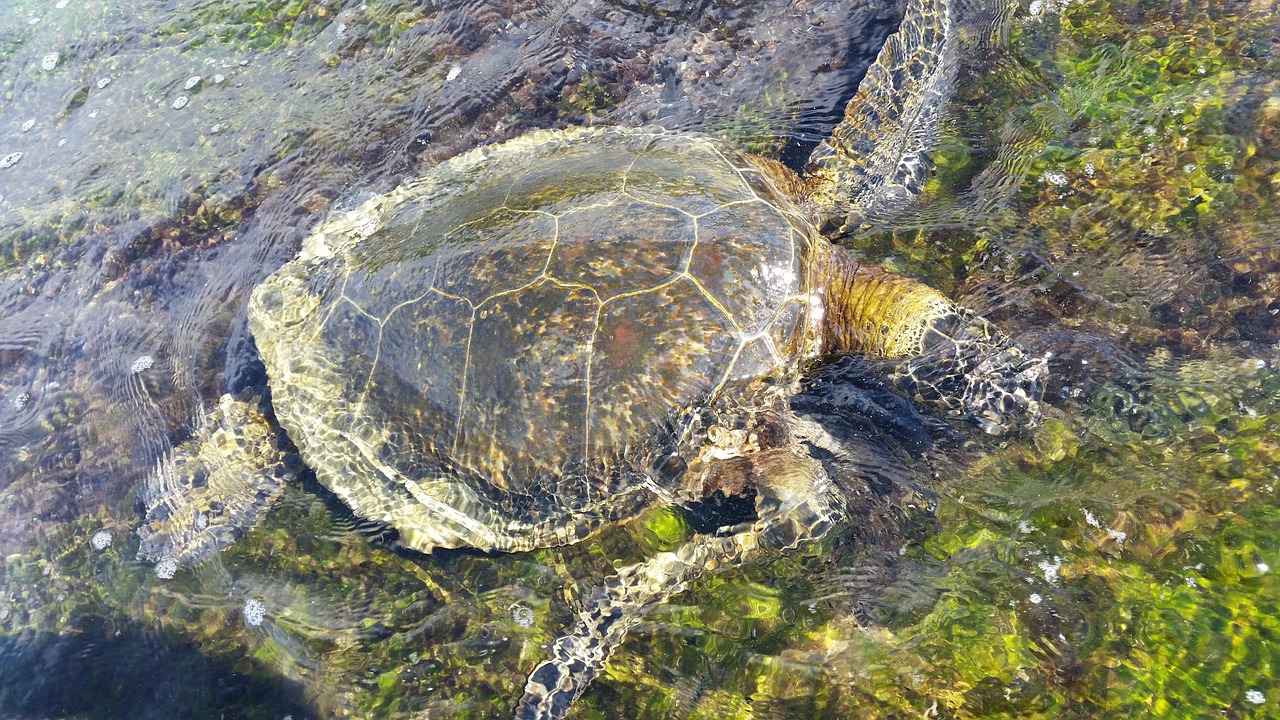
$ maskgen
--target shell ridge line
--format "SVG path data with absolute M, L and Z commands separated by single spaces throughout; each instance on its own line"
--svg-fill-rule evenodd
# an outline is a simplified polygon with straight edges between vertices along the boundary
M 700 216 L 691 213 L 679 207 L 649 199 L 641 198 L 635 196 L 624 190 L 616 199 L 619 199 L 624 197 L 634 202 L 654 207 L 668 209 L 691 219 L 695 219 Z M 709 211 L 714 212 L 715 210 Z
M 737 364 L 742 353 L 746 346 L 750 342 L 750 338 L 743 338 L 739 343 L 730 362 L 727 365 L 718 382 L 708 395 L 708 398 L 714 398 L 718 396 L 728 382 Z
M 758 196 L 753 193 L 752 197 L 747 199 L 733 200 L 727 201 L 703 213 L 695 215 L 691 215 L 695 220 L 700 219 L 729 207 L 737 205 L 759 203 L 769 204 Z
M 601 305 L 611 303 L 616 300 L 628 298 L 646 294 L 658 291 L 678 282 L 688 275 L 678 272 L 672 274 L 668 278 L 657 284 L 649 287 L 620 293 L 614 295 L 603 301 Z
M 597 306 L 591 331 L 586 344 L 586 356 L 584 380 L 584 397 L 583 424 L 584 428 L 582 457 L 584 470 L 588 467 L 590 448 L 590 433 L 591 427 L 590 420 L 592 396 L 591 392 L 592 366 L 595 355 L 595 342 L 599 327 L 600 319 L 605 304 L 596 296 Z
M 345 271 L 339 295 L 330 305 L 323 320 L 317 324 L 316 330 L 310 337 L 309 342 L 314 343 L 323 333 L 342 299 L 346 298 L 346 293 L 347 285 L 351 276 L 351 268 L 348 256 L 344 255 L 343 260 L 345 267 Z
M 598 303 L 604 303 L 609 300 L 601 300 L 599 293 L 595 288 L 587 284 L 563 280 L 552 275 L 547 275 L 544 280 L 564 289 L 576 289 L 590 292 Z
M 782 357 L 769 332 L 792 301 L 793 297 L 789 296 L 779 303 L 773 314 L 761 328 L 760 333 L 763 338 L 775 364 L 782 364 Z M 799 252 L 797 245 L 797 232 L 795 228 L 795 223 L 788 219 L 789 231 L 788 240 L 791 253 L 788 263 L 790 277 L 795 279 L 796 287 L 800 290 L 800 274 L 801 270 L 798 266 Z
M 540 277 L 551 279 L 551 277 L 548 273 L 551 261 L 555 251 L 558 246 L 560 230 L 559 217 L 555 215 L 551 215 L 553 222 L 553 232 L 551 244 L 547 251 L 543 266 L 539 274 Z
M 371 365 L 368 376 L 356 405 L 356 415 L 362 415 L 367 396 L 373 383 L 374 372 L 379 363 L 383 340 L 383 331 L 386 324 L 399 309 L 421 301 L 432 292 L 432 287 L 428 289 L 416 297 L 402 302 L 393 307 L 379 323 L 379 334 L 376 352 Z M 434 276 L 432 281 L 434 285 Z
M 499 209 L 513 210 L 509 205 L 511 195 L 522 176 L 517 176 L 512 178 L 504 195 L 503 201 Z
M 681 273 L 681 277 L 686 278 L 692 283 L 701 295 L 726 317 L 726 318 L 732 325 L 735 333 L 740 340 L 745 334 L 738 322 L 731 312 L 727 309 L 707 291 L 697 278 L 687 273 Z
M 469 376 L 471 369 L 471 347 L 477 310 L 475 306 L 471 306 L 471 314 L 468 325 L 468 333 L 459 391 L 459 402 L 455 427 L 455 434 L 450 455 L 456 457 L 458 452 L 458 448 L 461 438 L 461 430 L 465 406 L 465 394 L 467 390 Z
M 779 365 L 783 362 L 781 354 L 777 349 L 773 341 L 768 332 L 772 327 L 775 320 L 781 315 L 782 309 L 787 305 L 784 302 L 779 309 L 771 319 L 763 325 L 761 330 L 757 337 L 762 340 L 765 344 L 775 365 Z
M 531 280 L 522 285 L 509 289 L 496 292 L 477 303 L 473 306 L 477 310 L 494 300 L 521 292 L 547 280 L 541 273 L 534 276 Z
M 629 196 L 628 187 L 629 176 L 634 166 L 645 153 L 648 150 L 641 150 L 636 152 L 634 156 L 622 175 L 621 190 L 620 194 L 625 194 Z M 636 134 L 645 137 L 651 137 L 653 136 L 641 133 Z
M 366 460 L 385 478 L 394 485 L 404 488 L 412 497 L 438 515 L 444 517 L 478 537 L 488 540 L 490 547 L 494 544 L 495 537 L 492 531 L 482 523 L 428 493 L 420 491 L 419 484 L 415 479 L 408 478 L 378 458 L 373 449 L 347 435 L 348 441 L 352 443 Z M 352 506 L 348 497 L 343 500 Z
M 370 364 L 370 368 L 355 407 L 355 412 L 356 416 L 363 416 L 364 406 L 377 367 L 380 360 L 383 338 L 383 326 L 379 323 L 378 332 L 378 337 L 374 356 Z
M 680 269 L 678 275 L 689 275 L 694 254 L 698 247 L 700 239 L 700 224 L 697 217 L 692 219 L 693 229 L 693 241 L 686 252 Z
M 606 199 L 591 203 L 591 204 L 575 206 L 565 210 L 559 214 L 547 213 L 557 218 L 585 211 L 606 208 L 617 203 L 620 198 L 629 197 L 624 191 L 619 191 Z
M 738 176 L 740 181 L 749 194 L 757 200 L 765 203 L 771 205 L 768 201 L 758 195 L 748 181 L 743 173 L 744 169 L 740 168 L 727 157 L 715 143 L 704 140 L 704 144 L 724 162 L 729 167 L 733 169 L 734 173 Z

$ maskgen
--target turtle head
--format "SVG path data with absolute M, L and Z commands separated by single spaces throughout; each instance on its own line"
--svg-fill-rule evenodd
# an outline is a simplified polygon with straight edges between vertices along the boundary
M 988 321 L 962 308 L 954 308 L 946 315 L 930 319 L 922 339 L 921 352 L 899 363 L 895 371 L 895 377 L 909 392 L 972 420 L 988 433 L 997 435 L 1020 426 L 1031 426 L 1039 421 L 1041 414 L 1040 402 L 1048 372 L 1047 356 L 1030 354 Z
M 1034 425 L 1040 417 L 1040 400 L 1047 375 L 1047 357 L 1030 355 L 987 320 L 959 306 L 937 290 L 916 281 L 859 261 L 841 247 L 831 245 L 828 251 L 815 253 L 809 276 L 822 297 L 819 334 L 821 355 L 862 354 L 890 360 L 895 384 L 909 396 L 943 408 L 949 413 L 970 418 L 988 432 L 995 435 L 1021 425 Z

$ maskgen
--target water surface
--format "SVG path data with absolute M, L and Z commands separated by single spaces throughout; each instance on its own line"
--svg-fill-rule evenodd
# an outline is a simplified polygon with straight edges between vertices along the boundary
M 709 132 L 796 164 L 827 131 L 899 11 L 869 3 L 447 3 L 15 1 L 0 11 L 0 432 L 0 715 L 7 717 L 507 717 L 529 671 L 596 581 L 615 568 L 686 539 L 697 519 L 663 509 L 581 546 L 504 556 L 396 551 L 392 533 L 355 518 L 313 482 L 291 487 L 261 527 L 212 561 L 163 581 L 136 558 L 137 487 L 201 411 L 245 373 L 244 300 L 253 284 L 291 257 L 310 226 L 465 149 L 543 127 L 605 123 Z M 1280 717 L 1275 687 L 1280 458 L 1280 66 L 1276 3 L 1036 2 L 1010 7 L 966 5 L 972 32 L 927 196 L 909 218 L 848 238 L 865 256 L 927 280 L 992 318 L 1032 351 L 1052 354 L 1046 417 L 1038 427 L 1000 438 L 922 418 L 929 447 L 917 466 L 893 468 L 901 492 L 816 545 L 775 561 L 714 572 L 650 616 L 576 708 L 580 717 Z M 880 424 L 850 421 L 849 442 L 903 442 Z M 883 392 L 857 368 L 858 393 Z

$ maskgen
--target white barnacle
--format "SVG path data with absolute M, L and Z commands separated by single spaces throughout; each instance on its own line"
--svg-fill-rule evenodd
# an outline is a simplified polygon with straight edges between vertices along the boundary
M 1263 693 L 1256 689 L 1251 689 L 1245 692 L 1245 699 L 1249 702 L 1255 704 L 1261 704 L 1266 701 Z
M 21 131 L 25 133 L 30 131 L 34 127 L 35 123 L 35 119 L 29 119 L 23 123 L 21 127 Z
M 113 539 L 113 535 L 109 530 L 103 529 L 99 529 L 90 539 L 90 546 L 96 551 L 102 551 L 111 545 Z
M 47 71 L 53 70 L 59 63 L 60 59 L 60 54 L 57 52 L 52 52 L 43 56 L 41 60 L 41 68 Z
M 196 75 L 188 78 L 183 85 L 184 90 L 191 90 L 201 83 L 202 79 L 202 76 Z
M 216 73 L 212 78 L 214 84 L 220 84 L 226 80 L 225 76 L 220 73 Z
M 175 558 L 167 557 L 158 561 L 154 567 L 153 571 L 158 578 L 166 580 L 173 578 L 178 568 L 178 564 Z
M 151 368 L 154 364 L 154 358 L 150 355 L 144 354 L 135 359 L 130 366 L 130 372 L 135 375 L 143 372 Z
M 109 77 L 104 77 L 99 79 L 96 83 L 97 89 L 103 89 L 110 85 L 113 80 Z
M 189 102 L 189 97 L 185 95 L 180 95 L 172 101 L 171 106 L 175 110 L 184 108 Z
M 460 64 L 455 63 L 451 65 L 445 79 L 447 83 L 454 80 L 462 73 L 462 68 Z
M 255 598 L 251 598 L 245 601 L 243 609 L 243 614 L 247 625 L 256 627 L 262 624 L 266 614 L 266 607 L 263 602 Z
M 7 169 L 17 164 L 23 157 L 23 152 L 12 152 L 0 158 L 0 169 Z

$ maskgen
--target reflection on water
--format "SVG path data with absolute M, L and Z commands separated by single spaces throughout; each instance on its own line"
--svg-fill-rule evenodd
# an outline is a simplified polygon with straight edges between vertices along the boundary
M 765 154 L 800 159 L 823 133 L 898 12 L 880 3 L 675 3 L 127 2 L 17 0 L 0 14 L 0 592 L 0 715 L 138 717 L 171 707 L 193 716 L 506 716 L 531 668 L 599 577 L 687 537 L 698 518 L 659 510 L 586 546 L 511 555 L 401 553 L 386 530 L 361 521 L 311 481 L 291 488 L 260 529 L 210 562 L 163 582 L 136 560 L 137 484 L 226 383 L 241 383 L 244 297 L 255 282 L 289 258 L 314 222 L 466 148 L 539 126 L 649 122 L 724 135 Z M 920 436 L 850 413 L 848 440 L 931 449 L 883 474 L 901 494 L 817 545 L 776 561 L 712 574 L 648 616 L 577 710 L 645 717 L 781 717 L 1280 716 L 1273 684 L 1279 569 L 1280 364 L 1280 82 L 1276 3 L 1258 0 L 1209 6 L 1038 0 L 1015 8 L 967 7 L 995 22 L 990 36 L 973 37 L 925 203 L 897 229 L 850 239 L 867 256 L 929 280 L 999 322 L 1033 350 L 1052 353 L 1051 406 L 1041 427 L 998 441 L 920 419 Z

